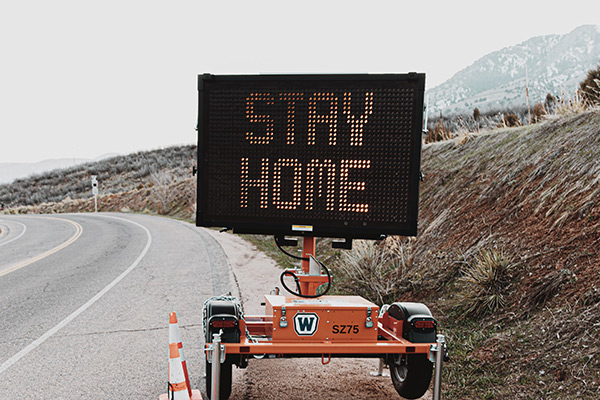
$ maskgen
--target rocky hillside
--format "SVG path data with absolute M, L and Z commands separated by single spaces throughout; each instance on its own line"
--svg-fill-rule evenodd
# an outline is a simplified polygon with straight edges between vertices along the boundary
M 424 174 L 420 197 L 419 233 L 417 238 L 389 238 L 381 244 L 355 241 L 355 251 L 328 253 L 327 258 L 336 275 L 336 291 L 360 294 L 377 301 L 422 301 L 431 307 L 450 343 L 452 360 L 444 368 L 444 396 L 448 398 L 477 399 L 598 399 L 600 395 L 600 161 L 600 110 L 560 118 L 554 117 L 539 124 L 463 136 L 454 140 L 426 145 L 423 150 L 422 170 Z M 194 216 L 195 182 L 188 174 L 194 162 L 194 147 L 166 150 L 180 155 L 178 165 L 170 168 L 167 163 L 173 156 L 138 154 L 109 163 L 112 173 L 92 165 L 65 175 L 61 173 L 0 187 L 0 193 L 21 193 L 6 212 L 64 212 L 91 211 L 94 205 L 88 193 L 89 173 L 96 172 L 109 190 L 100 197 L 100 210 L 162 213 L 190 219 Z M 353 274 L 339 265 L 363 265 L 379 251 L 387 255 L 374 268 Z M 55 201 L 24 206 L 17 204 L 33 202 L 27 193 L 35 194 L 50 186 L 55 188 Z M 135 165 L 145 159 L 153 159 L 150 163 Z M 145 176 L 140 175 L 145 165 L 149 170 Z M 78 193 L 75 182 L 80 182 L 82 189 Z M 320 251 L 327 252 L 322 241 Z
M 481 112 L 508 109 L 526 104 L 525 85 L 527 65 L 528 86 L 531 104 L 544 101 L 548 92 L 556 97 L 562 97 L 564 93 L 569 96 L 573 96 L 579 82 L 583 80 L 588 70 L 597 66 L 600 62 L 600 26 L 584 25 L 565 35 L 551 35 L 536 37 L 514 46 L 508 47 L 485 56 L 459 72 L 446 82 L 428 91 L 430 102 L 430 115 L 439 117 L 440 111 L 444 114 L 472 114 L 474 107 L 479 108 Z

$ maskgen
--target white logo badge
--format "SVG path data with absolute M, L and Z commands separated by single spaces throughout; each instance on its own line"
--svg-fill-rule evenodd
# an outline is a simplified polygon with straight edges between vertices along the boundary
M 313 312 L 307 313 L 299 313 L 295 314 L 293 318 L 294 324 L 294 330 L 298 336 L 312 336 L 317 332 L 318 326 L 319 318 L 317 314 Z

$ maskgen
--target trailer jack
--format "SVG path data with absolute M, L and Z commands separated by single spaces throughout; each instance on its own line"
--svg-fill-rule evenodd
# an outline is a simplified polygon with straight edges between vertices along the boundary
M 434 362 L 435 366 L 435 370 L 433 392 L 433 400 L 441 400 L 442 369 L 444 360 L 447 358 L 447 349 L 446 345 L 445 336 L 441 334 L 438 334 L 436 344 L 431 346 L 430 355 L 430 361 Z

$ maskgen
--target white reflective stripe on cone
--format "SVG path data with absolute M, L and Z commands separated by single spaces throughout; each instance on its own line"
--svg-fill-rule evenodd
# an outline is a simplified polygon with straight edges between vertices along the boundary
M 190 396 L 188 390 L 181 360 L 179 353 L 178 347 L 176 343 L 170 343 L 169 346 L 169 390 L 173 392 L 173 400 L 190 400 Z

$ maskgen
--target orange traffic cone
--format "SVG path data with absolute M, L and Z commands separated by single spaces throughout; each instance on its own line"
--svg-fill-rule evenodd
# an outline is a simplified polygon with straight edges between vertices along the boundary
M 181 360 L 177 344 L 172 342 L 169 346 L 169 370 L 168 393 L 159 396 L 159 400 L 203 400 L 199 390 L 192 390 L 192 395 L 188 395 L 188 388 L 186 384 Z
M 183 348 L 180 336 L 176 314 L 172 311 L 169 315 L 169 352 L 168 385 L 168 392 L 159 396 L 159 400 L 202 400 L 202 396 L 199 390 L 191 390 L 186 364 L 183 355 Z
M 190 396 L 188 392 L 188 388 L 186 383 L 181 359 L 178 347 L 176 343 L 169 343 L 169 390 L 173 393 L 172 398 L 174 400 L 190 400 Z
M 185 358 L 178 323 L 177 316 L 175 312 L 169 312 L 169 344 L 173 343 L 177 344 L 181 360 L 186 384 L 188 389 L 188 393 L 191 398 L 192 392 Z

